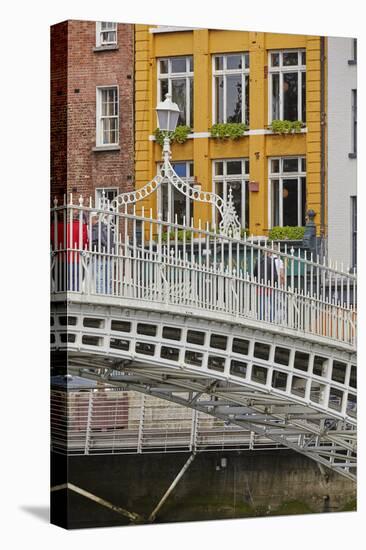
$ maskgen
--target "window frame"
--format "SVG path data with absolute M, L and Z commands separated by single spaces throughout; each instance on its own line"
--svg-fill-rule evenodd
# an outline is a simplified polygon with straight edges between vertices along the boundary
M 104 147 L 119 146 L 120 132 L 120 123 L 119 118 L 120 114 L 119 101 L 119 85 L 104 85 L 102 86 L 97 86 L 96 89 L 96 146 L 102 148 Z M 102 99 L 102 91 L 112 89 L 116 90 L 117 94 L 116 105 L 117 103 L 117 115 L 105 116 L 101 115 Z M 103 127 L 101 123 L 102 118 L 113 118 L 117 120 L 117 141 L 112 143 L 103 143 L 102 139 Z
M 297 108 L 298 116 L 297 120 L 299 120 L 306 124 L 306 120 L 302 121 L 302 86 L 304 75 L 305 77 L 305 94 L 306 92 L 306 73 L 307 75 L 306 65 L 301 64 L 285 66 L 283 64 L 283 54 L 298 52 L 298 58 L 304 52 L 306 56 L 306 48 L 298 48 L 300 49 L 270 50 L 268 52 L 268 123 L 271 124 L 273 120 L 285 120 L 283 116 L 284 105 L 283 94 L 283 74 L 297 72 L 298 76 L 298 89 Z M 280 115 L 278 119 L 273 119 L 272 104 L 273 76 L 275 74 L 280 74 L 279 81 L 279 105 Z M 279 67 L 271 67 L 271 54 L 279 54 Z M 306 98 L 305 101 L 305 120 L 306 118 Z
M 102 21 L 97 21 L 96 24 L 96 47 L 99 48 L 104 48 L 108 49 L 110 47 L 119 45 L 118 44 L 118 23 L 116 22 Z M 107 42 L 107 43 L 102 40 L 102 33 L 104 32 L 115 32 L 115 41 L 111 42 Z M 107 23 L 115 25 L 115 29 L 102 30 L 102 23 Z
M 246 87 L 245 83 L 246 77 L 250 80 L 250 58 L 249 51 L 240 52 L 218 53 L 212 55 L 212 123 L 215 124 L 219 123 L 216 111 L 216 77 L 223 76 L 224 85 L 223 90 L 223 119 L 222 123 L 227 123 L 227 76 L 241 74 L 242 94 L 241 117 L 241 123 L 246 123 L 249 127 L 250 121 L 250 108 L 248 104 L 248 112 L 246 112 Z M 227 69 L 227 57 L 233 55 L 242 55 L 242 69 Z M 215 62 L 217 57 L 223 57 L 223 69 L 215 69 Z M 245 66 L 245 57 L 248 56 L 248 67 Z
M 111 191 L 115 191 L 114 199 L 119 193 L 119 187 L 115 186 L 110 186 L 112 187 L 96 187 L 95 190 L 95 204 L 98 209 L 103 208 L 101 204 L 102 195 L 103 191 L 106 192 Z M 99 202 L 100 199 L 100 204 Z
M 275 226 L 272 219 L 272 180 L 279 180 L 279 197 L 283 197 L 283 179 L 292 179 L 297 180 L 298 190 L 297 202 L 298 208 L 298 222 L 297 226 L 304 226 L 303 219 L 306 213 L 306 182 L 307 174 L 305 165 L 305 172 L 302 168 L 302 161 L 307 159 L 305 155 L 294 155 L 290 156 L 282 156 L 268 157 L 268 228 L 271 229 Z M 283 161 L 288 159 L 298 159 L 298 168 L 297 172 L 283 172 Z M 283 228 L 283 200 L 279 200 L 279 211 L 278 215 L 279 221 L 278 226 Z M 302 178 L 305 178 L 305 212 L 302 212 Z M 279 163 L 279 172 L 271 172 L 271 162 L 278 159 Z
M 157 58 L 157 97 L 158 101 L 164 101 L 166 97 L 161 97 L 161 80 L 168 80 L 168 92 L 172 97 L 173 101 L 172 84 L 173 80 L 185 79 L 186 106 L 185 104 L 186 112 L 186 120 L 184 124 L 193 129 L 194 119 L 194 97 L 193 99 L 192 120 L 190 120 L 191 116 L 190 84 L 192 80 L 193 94 L 194 96 L 194 59 L 193 55 L 183 55 L 181 56 L 166 56 Z M 171 68 L 173 59 L 178 59 L 178 58 L 186 60 L 186 72 L 172 72 Z M 168 61 L 168 73 L 161 73 L 161 61 Z M 192 70 L 190 70 L 190 60 L 192 60 Z
M 165 220 L 175 224 L 174 199 L 174 192 L 181 194 L 185 199 L 186 206 L 185 213 L 185 217 L 186 225 L 190 225 L 193 214 L 193 200 L 179 191 L 167 180 L 168 200 L 168 210 L 170 215 L 170 220 Z M 161 213 L 163 220 L 163 190 L 164 180 L 157 190 L 157 204 L 158 212 Z M 180 161 L 172 162 L 173 170 L 175 165 L 180 164 L 185 165 L 186 169 L 186 174 L 191 172 L 194 174 L 194 162 L 192 159 L 187 161 Z M 180 178 L 193 186 L 195 185 L 195 175 L 190 175 Z M 162 163 L 158 163 L 157 169 L 157 173 L 160 174 L 162 166 Z M 183 225 L 178 222 L 178 224 Z M 170 211 L 169 209 L 170 204 Z
M 222 197 L 224 201 L 227 201 L 228 189 L 228 184 L 231 181 L 236 181 L 241 180 L 242 187 L 241 188 L 241 212 L 236 212 L 239 218 L 241 228 L 245 229 L 249 227 L 250 215 L 249 191 L 250 171 L 249 157 L 242 157 L 240 158 L 214 159 L 212 161 L 212 192 L 217 194 L 217 183 L 222 183 L 222 191 L 223 189 Z M 232 161 L 235 162 L 241 162 L 242 166 L 241 174 L 227 174 L 227 163 Z M 218 226 L 219 222 L 217 209 L 214 205 L 212 208 L 212 221 L 215 226 Z M 223 161 L 223 175 L 216 175 L 215 170 L 216 164 Z M 248 221 L 246 218 L 246 201 L 248 201 Z M 246 171 L 246 164 L 248 161 L 248 171 Z

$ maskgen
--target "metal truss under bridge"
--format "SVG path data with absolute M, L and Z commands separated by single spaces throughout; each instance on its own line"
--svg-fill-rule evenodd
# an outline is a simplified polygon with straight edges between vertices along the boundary
M 302 252 L 278 248 L 228 232 L 218 232 L 211 226 L 193 228 L 146 215 L 143 209 L 139 212 L 99 209 L 81 201 L 77 204 L 68 203 L 52 208 L 51 289 L 52 293 L 51 346 L 56 363 L 64 361 L 69 373 L 127 391 L 137 392 L 183 406 L 271 441 L 274 446 L 288 447 L 351 479 L 356 480 L 356 276 Z M 92 240 L 93 231 L 98 236 L 97 245 Z

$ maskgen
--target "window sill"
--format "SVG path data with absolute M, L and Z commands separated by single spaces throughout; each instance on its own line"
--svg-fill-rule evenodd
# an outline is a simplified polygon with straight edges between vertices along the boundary
M 245 132 L 242 137 L 245 137 L 255 135 L 279 135 L 284 136 L 289 135 L 304 134 L 308 132 L 307 128 L 302 128 L 299 132 L 295 132 L 280 134 L 272 131 L 268 129 L 261 129 L 249 130 Z M 218 139 L 212 137 L 210 132 L 196 132 L 194 133 L 188 134 L 187 139 L 205 138 Z M 149 135 L 149 141 L 156 141 L 155 135 Z
M 92 151 L 96 152 L 111 151 L 118 151 L 122 148 L 118 145 L 103 145 L 99 146 L 93 147 Z
M 348 156 L 350 159 L 356 159 L 357 157 L 357 153 L 349 153 Z
M 119 46 L 117 45 L 109 45 L 105 46 L 98 46 L 93 48 L 93 52 L 111 51 L 119 50 Z

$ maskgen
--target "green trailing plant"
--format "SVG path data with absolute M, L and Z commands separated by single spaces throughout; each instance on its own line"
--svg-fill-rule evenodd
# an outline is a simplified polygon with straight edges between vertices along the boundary
M 188 140 L 188 136 L 192 131 L 190 127 L 185 125 L 180 125 L 176 127 L 175 132 L 168 132 L 172 144 L 175 142 L 181 144 Z M 162 131 L 158 128 L 155 129 L 154 134 L 157 143 L 161 146 L 163 146 L 164 138 L 166 133 Z
M 275 240 L 273 241 L 280 240 L 302 240 L 304 236 L 305 227 L 297 226 L 275 226 L 270 230 L 269 235 L 269 240 Z
M 178 230 L 177 235 L 179 243 L 180 241 L 181 243 L 184 239 L 184 233 L 186 241 L 190 241 L 192 239 L 193 233 L 191 230 Z M 168 238 L 168 232 L 164 232 L 163 234 L 162 232 L 162 240 L 163 242 L 167 242 Z M 175 240 L 175 231 L 171 231 L 169 234 L 170 240 L 173 241 Z
M 302 121 L 296 120 L 298 121 L 280 120 L 273 120 L 268 127 L 271 131 L 277 134 L 281 134 L 300 133 L 301 129 L 305 127 L 305 125 Z
M 212 138 L 219 139 L 229 139 L 236 140 L 241 138 L 248 129 L 248 125 L 241 123 L 219 123 L 213 125 L 209 130 Z

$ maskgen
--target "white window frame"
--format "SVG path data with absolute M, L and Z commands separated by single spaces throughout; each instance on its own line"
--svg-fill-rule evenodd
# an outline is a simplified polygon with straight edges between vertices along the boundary
M 223 119 L 224 117 L 223 123 L 227 123 L 227 81 L 226 77 L 229 75 L 236 75 L 241 74 L 242 78 L 242 105 L 241 112 L 242 118 L 241 123 L 246 123 L 246 115 L 247 113 L 248 125 L 250 121 L 249 107 L 248 109 L 248 113 L 245 112 L 246 100 L 246 91 L 245 80 L 247 76 L 249 78 L 250 68 L 250 60 L 248 68 L 245 65 L 245 57 L 248 56 L 249 61 L 250 59 L 249 52 L 232 52 L 230 53 L 223 53 L 212 55 L 212 96 L 213 100 L 212 105 L 212 116 L 213 124 L 219 123 L 216 116 L 216 87 L 215 85 L 216 77 L 223 76 L 224 85 L 223 92 Z M 242 55 L 242 69 L 227 69 L 227 57 L 233 55 Z M 223 57 L 223 69 L 218 71 L 215 67 L 215 60 L 219 57 Z
M 167 180 L 168 198 L 168 211 L 171 219 L 164 221 L 170 221 L 175 224 L 174 199 L 174 192 L 181 193 Z M 190 225 L 193 216 L 192 199 L 185 195 L 186 206 L 186 210 L 185 219 L 187 225 Z M 157 196 L 158 212 L 163 214 L 163 189 L 164 181 L 159 187 L 157 191 Z M 177 164 L 186 164 L 186 174 L 190 174 L 190 166 L 192 166 L 192 173 L 194 169 L 194 162 L 190 160 L 191 161 L 177 161 L 172 163 L 173 167 Z M 192 186 L 196 185 L 195 184 L 195 179 L 193 175 L 180 178 L 184 181 L 188 183 Z M 159 163 L 157 169 L 159 175 L 163 164 Z
M 305 87 L 306 85 L 306 64 L 302 64 L 302 53 L 306 53 L 306 49 L 298 49 L 294 50 L 272 50 L 268 51 L 268 120 L 270 125 L 273 120 L 272 115 L 272 100 L 273 78 L 273 74 L 280 74 L 279 81 L 279 92 L 280 96 L 279 101 L 279 105 L 280 113 L 279 120 L 284 120 L 283 115 L 284 106 L 283 95 L 283 74 L 297 72 L 298 74 L 298 100 L 297 104 L 298 114 L 298 120 L 302 120 L 302 86 L 303 78 L 305 78 Z M 289 66 L 283 66 L 283 54 L 290 53 L 294 53 L 298 52 L 298 64 Z M 271 54 L 279 54 L 279 67 L 271 67 Z M 305 114 L 306 112 L 306 104 L 305 106 Z M 299 63 L 300 58 L 301 63 Z
M 119 187 L 115 187 L 111 186 L 113 187 L 99 187 L 95 188 L 95 204 L 97 208 L 103 208 L 102 201 L 103 191 L 105 192 L 103 193 L 111 192 L 109 191 L 114 192 L 114 197 L 118 195 L 119 193 Z
M 104 86 L 97 86 L 96 89 L 96 147 L 103 147 L 118 146 L 119 144 L 119 87 L 116 85 L 108 85 Z M 117 115 L 105 116 L 102 117 L 101 113 L 102 99 L 102 91 L 111 89 L 116 90 L 117 94 Z M 117 119 L 117 138 L 116 142 L 112 143 L 103 143 L 103 131 L 102 118 L 113 118 Z
M 115 46 L 118 44 L 118 40 L 117 31 L 118 27 L 117 23 L 113 22 L 98 21 L 97 23 L 96 21 L 96 47 L 101 47 Z M 115 40 L 113 41 L 104 41 L 102 37 L 102 36 L 104 32 L 115 32 Z M 102 29 L 102 25 L 103 23 L 107 23 L 110 25 L 114 25 L 114 28 L 106 29 Z
M 241 212 L 237 212 L 242 228 L 244 229 L 249 226 L 249 220 L 246 220 L 246 201 L 248 201 L 248 207 L 249 205 L 249 182 L 250 178 L 249 173 L 250 168 L 247 172 L 246 169 L 246 164 L 249 163 L 249 158 L 230 158 L 226 159 L 214 159 L 212 162 L 212 192 L 218 195 L 216 183 L 222 183 L 223 194 L 222 198 L 227 202 L 228 196 L 227 184 L 231 182 L 240 180 L 242 185 L 241 194 L 242 199 L 241 202 Z M 232 161 L 237 162 L 241 162 L 242 165 L 240 174 L 227 175 L 227 163 Z M 215 175 L 215 167 L 217 162 L 223 162 L 223 175 Z M 217 226 L 217 209 L 213 205 L 212 212 L 212 220 L 214 225 Z
M 157 95 L 158 101 L 164 101 L 166 97 L 161 97 L 161 80 L 168 80 L 168 93 L 172 95 L 172 81 L 175 80 L 185 78 L 186 82 L 186 120 L 185 124 L 191 128 L 193 128 L 194 120 L 190 120 L 190 80 L 192 80 L 193 89 L 194 91 L 194 65 L 192 70 L 190 70 L 190 59 L 192 59 L 192 65 L 193 63 L 193 58 L 192 54 L 187 56 L 178 56 L 162 57 L 157 59 Z M 172 72 L 172 59 L 185 58 L 186 62 L 186 72 Z M 168 61 L 168 73 L 160 73 L 160 61 Z M 192 114 L 194 116 L 194 110 Z
M 306 161 L 306 157 L 302 155 L 297 156 L 268 157 L 268 172 L 269 176 L 268 181 L 268 224 L 270 229 L 274 226 L 272 218 L 272 180 L 279 180 L 279 197 L 283 198 L 283 179 L 292 179 L 297 180 L 298 188 L 298 222 L 297 226 L 303 226 L 302 217 L 302 178 L 306 178 L 306 169 L 302 171 L 302 160 Z M 283 161 L 289 159 L 298 159 L 298 172 L 283 172 Z M 283 227 L 283 201 L 279 200 L 279 226 Z M 280 168 L 278 173 L 276 172 L 271 172 L 271 161 L 273 161 L 278 159 Z

